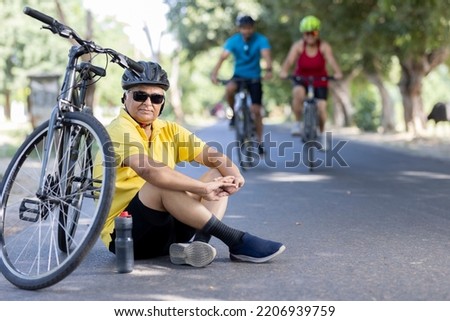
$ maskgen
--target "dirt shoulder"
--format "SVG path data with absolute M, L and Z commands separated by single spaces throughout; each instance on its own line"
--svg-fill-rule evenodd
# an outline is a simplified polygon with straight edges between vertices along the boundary
M 416 155 L 450 161 L 450 126 L 440 131 L 429 130 L 428 132 L 418 136 L 408 133 L 368 133 L 362 132 L 356 128 L 349 128 L 333 129 L 333 133 L 340 137 L 347 139 L 356 141 L 404 151 Z

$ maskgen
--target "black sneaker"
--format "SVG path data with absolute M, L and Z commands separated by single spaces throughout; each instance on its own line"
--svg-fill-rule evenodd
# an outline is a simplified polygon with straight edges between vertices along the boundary
M 234 128 L 235 126 L 235 116 L 233 115 L 234 116 L 230 119 L 229 126 L 230 128 Z
M 246 232 L 242 237 L 241 242 L 237 245 L 230 249 L 230 259 L 237 261 L 240 261 L 256 263 L 262 263 L 268 261 L 276 256 L 280 254 L 284 251 L 286 247 L 281 243 L 263 239 L 252 235 Z

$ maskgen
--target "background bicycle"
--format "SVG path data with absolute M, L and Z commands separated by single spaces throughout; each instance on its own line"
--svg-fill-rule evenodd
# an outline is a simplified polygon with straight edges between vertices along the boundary
M 259 81 L 259 79 L 252 80 L 252 79 L 233 78 L 232 81 L 236 82 L 238 88 L 235 95 L 235 100 L 233 108 L 234 114 L 234 127 L 236 135 L 236 139 L 238 159 L 238 163 L 243 170 L 256 166 L 260 159 L 259 148 L 259 144 L 256 133 L 255 123 L 252 115 L 251 108 L 252 103 L 249 88 L 250 84 L 255 81 Z M 220 80 L 220 83 L 225 85 L 232 80 Z
M 91 63 L 98 54 L 106 55 L 114 62 L 125 68 L 141 71 L 141 66 L 127 57 L 112 49 L 100 47 L 93 42 L 81 39 L 73 29 L 60 23 L 53 18 L 33 9 L 26 7 L 24 13 L 44 23 L 43 28 L 62 37 L 74 39 L 79 45 L 73 46 L 69 51 L 69 56 L 63 84 L 49 120 L 40 125 L 27 138 L 17 151 L 5 172 L 1 185 L 0 204 L 0 243 L 1 251 L 0 270 L 9 281 L 20 288 L 33 290 L 42 288 L 55 284 L 71 273 L 81 262 L 97 240 L 110 206 L 114 188 L 115 166 L 113 148 L 105 128 L 92 114 L 91 110 L 85 106 L 85 97 L 88 84 L 106 75 L 106 70 Z M 93 172 L 94 165 L 98 162 L 103 165 L 100 173 Z M 90 55 L 89 61 L 79 61 L 82 55 Z
M 319 121 L 317 107 L 317 101 L 314 95 L 314 81 L 319 80 L 323 81 L 328 80 L 334 80 L 334 77 L 329 76 L 323 77 L 317 77 L 309 76 L 311 77 L 293 76 L 288 77 L 296 83 L 302 83 L 307 85 L 307 91 L 305 99 L 303 103 L 303 123 L 301 127 L 301 133 L 300 135 L 303 142 L 303 148 L 302 152 L 303 158 L 303 163 L 308 166 L 309 170 L 312 171 L 320 165 L 320 161 L 315 158 L 315 150 L 324 150 L 323 142 L 318 141 L 319 137 L 318 128 Z M 325 136 L 325 139 L 329 140 L 329 137 Z M 325 142 L 328 146 L 330 142 Z M 322 133 L 322 135 L 326 135 L 326 133 Z

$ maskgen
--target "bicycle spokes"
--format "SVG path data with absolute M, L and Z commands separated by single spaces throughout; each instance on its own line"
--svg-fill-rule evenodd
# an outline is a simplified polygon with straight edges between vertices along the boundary
M 50 143 L 48 134 L 49 128 L 48 122 L 37 128 L 18 151 L 4 175 L 4 189 L 1 195 L 0 217 L 2 217 L 3 225 L 0 231 L 0 243 L 3 254 L 0 267 L 6 278 L 19 287 L 29 289 L 37 289 L 54 284 L 74 270 L 97 239 L 111 202 L 115 170 L 112 161 L 114 157 L 106 132 L 92 116 L 81 113 L 68 113 L 60 125 L 55 128 Z M 43 153 L 47 153 L 46 169 L 42 168 Z M 94 171 L 95 162 L 106 165 L 99 167 L 99 172 Z M 46 175 L 41 178 L 42 172 Z

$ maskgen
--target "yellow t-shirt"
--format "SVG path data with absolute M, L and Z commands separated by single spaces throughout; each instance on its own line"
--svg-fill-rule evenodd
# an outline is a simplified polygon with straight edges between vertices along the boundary
M 101 233 L 101 238 L 107 247 L 111 241 L 111 234 L 114 228 L 114 220 L 127 206 L 132 199 L 145 183 L 144 179 L 137 175 L 135 171 L 128 167 L 123 166 L 124 159 L 137 154 L 143 154 L 156 161 L 161 162 L 173 169 L 177 163 L 194 161 L 192 160 L 201 153 L 206 144 L 194 134 L 176 123 L 157 119 L 152 124 L 152 133 L 149 140 L 145 132 L 133 118 L 123 109 L 121 109 L 119 116 L 110 123 L 106 128 L 110 136 L 114 149 L 116 160 L 116 175 L 115 192 L 112 203 L 111 208 Z

